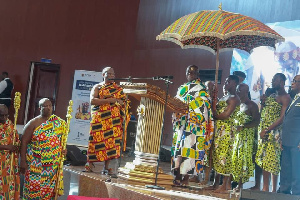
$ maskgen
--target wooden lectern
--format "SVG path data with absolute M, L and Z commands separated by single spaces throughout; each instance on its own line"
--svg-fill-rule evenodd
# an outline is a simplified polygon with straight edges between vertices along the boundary
M 156 86 L 144 83 L 137 83 L 121 82 L 120 84 L 123 88 L 124 93 L 134 97 L 140 101 L 140 104 L 138 108 L 138 121 L 135 148 L 135 160 L 132 162 L 127 162 L 125 166 L 118 169 L 119 174 L 118 177 L 124 179 L 131 181 L 135 181 L 143 183 L 152 184 L 155 182 L 155 176 L 157 165 L 157 160 L 159 155 L 160 141 L 160 137 L 162 133 L 163 118 L 166 95 L 165 91 Z M 168 96 L 167 103 L 167 111 L 183 113 L 187 112 L 189 106 L 178 99 Z M 158 184 L 167 185 L 172 185 L 173 176 L 165 174 L 161 168 L 157 171 L 159 172 L 157 182 Z

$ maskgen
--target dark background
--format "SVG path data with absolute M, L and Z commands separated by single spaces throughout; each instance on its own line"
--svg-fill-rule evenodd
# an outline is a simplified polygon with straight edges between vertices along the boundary
M 161 75 L 174 75 L 174 83 L 170 88 L 170 92 L 173 97 L 179 85 L 186 81 L 185 70 L 187 66 L 193 64 L 197 65 L 202 69 L 215 68 L 215 56 L 208 51 L 197 49 L 191 49 L 183 50 L 175 44 L 165 41 L 156 41 L 155 37 L 175 20 L 185 15 L 202 10 L 217 10 L 220 1 L 214 0 L 100 0 L 28 0 L 24 1 L 16 0 L 0 0 L 0 61 L 1 71 L 7 71 L 15 85 L 15 91 L 22 92 L 22 100 L 18 123 L 23 125 L 25 99 L 28 81 L 30 64 L 31 61 L 38 61 L 42 58 L 51 58 L 52 62 L 61 65 L 56 114 L 65 118 L 68 102 L 71 98 L 74 70 L 86 70 L 101 71 L 104 66 L 112 66 L 115 70 L 117 77 L 149 77 Z M 296 20 L 300 19 L 300 0 L 225 0 L 223 4 L 223 10 L 239 13 L 249 16 L 266 23 Z M 223 71 L 222 84 L 229 73 L 232 51 L 220 53 L 220 67 Z M 166 126 L 164 143 L 170 145 L 172 136 L 171 118 L 169 113 L 166 118 Z M 149 83 L 164 88 L 164 83 L 149 81 Z M 134 111 L 137 102 L 134 100 Z

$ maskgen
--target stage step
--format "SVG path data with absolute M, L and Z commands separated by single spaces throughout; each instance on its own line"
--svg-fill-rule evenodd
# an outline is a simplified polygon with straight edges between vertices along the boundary
M 291 195 L 279 193 L 275 193 L 259 191 L 248 190 L 246 189 L 241 191 L 241 196 L 240 200 L 299 200 L 300 198 L 300 196 L 296 195 Z

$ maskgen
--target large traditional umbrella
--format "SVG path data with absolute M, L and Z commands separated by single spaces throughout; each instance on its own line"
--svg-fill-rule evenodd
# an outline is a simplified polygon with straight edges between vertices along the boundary
M 215 54 L 216 52 L 216 74 L 215 82 L 217 83 L 218 79 L 219 59 L 219 52 L 223 50 L 235 48 L 241 49 L 249 52 L 254 48 L 261 46 L 270 46 L 275 48 L 276 43 L 284 40 L 285 39 L 269 27 L 261 22 L 252 18 L 239 14 L 223 11 L 220 4 L 218 11 L 202 11 L 190 14 L 182 17 L 177 20 L 168 27 L 155 38 L 158 40 L 166 40 L 171 41 L 179 45 L 184 49 L 187 48 L 202 48 L 210 51 Z

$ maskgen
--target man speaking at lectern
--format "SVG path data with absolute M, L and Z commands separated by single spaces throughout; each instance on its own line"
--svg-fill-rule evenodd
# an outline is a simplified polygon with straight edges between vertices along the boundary
M 203 170 L 204 166 L 208 166 L 209 164 L 208 160 L 210 147 L 213 137 L 213 121 L 211 109 L 210 97 L 205 86 L 198 77 L 199 74 L 197 65 L 192 65 L 187 67 L 186 72 L 186 77 L 188 82 L 180 86 L 177 92 L 176 98 L 177 98 L 184 102 L 189 104 L 189 110 L 185 113 L 177 113 L 173 115 L 173 139 L 171 152 L 172 160 L 172 170 L 174 171 L 175 177 L 173 182 L 174 186 L 184 186 L 188 184 L 189 180 L 189 175 L 198 175 Z
M 104 167 L 102 174 L 111 175 L 114 179 L 116 176 L 111 168 L 109 168 L 109 163 L 111 159 L 119 158 L 121 153 L 121 144 L 123 133 L 123 121 L 130 118 L 125 116 L 125 103 L 126 99 L 122 88 L 114 82 L 115 74 L 113 68 L 109 67 L 105 67 L 102 71 L 102 75 L 104 79 L 104 81 L 95 85 L 92 89 L 90 99 L 92 107 L 90 127 L 90 133 L 88 151 L 87 157 L 88 161 L 85 167 L 87 172 L 92 172 L 92 162 L 105 162 Z

